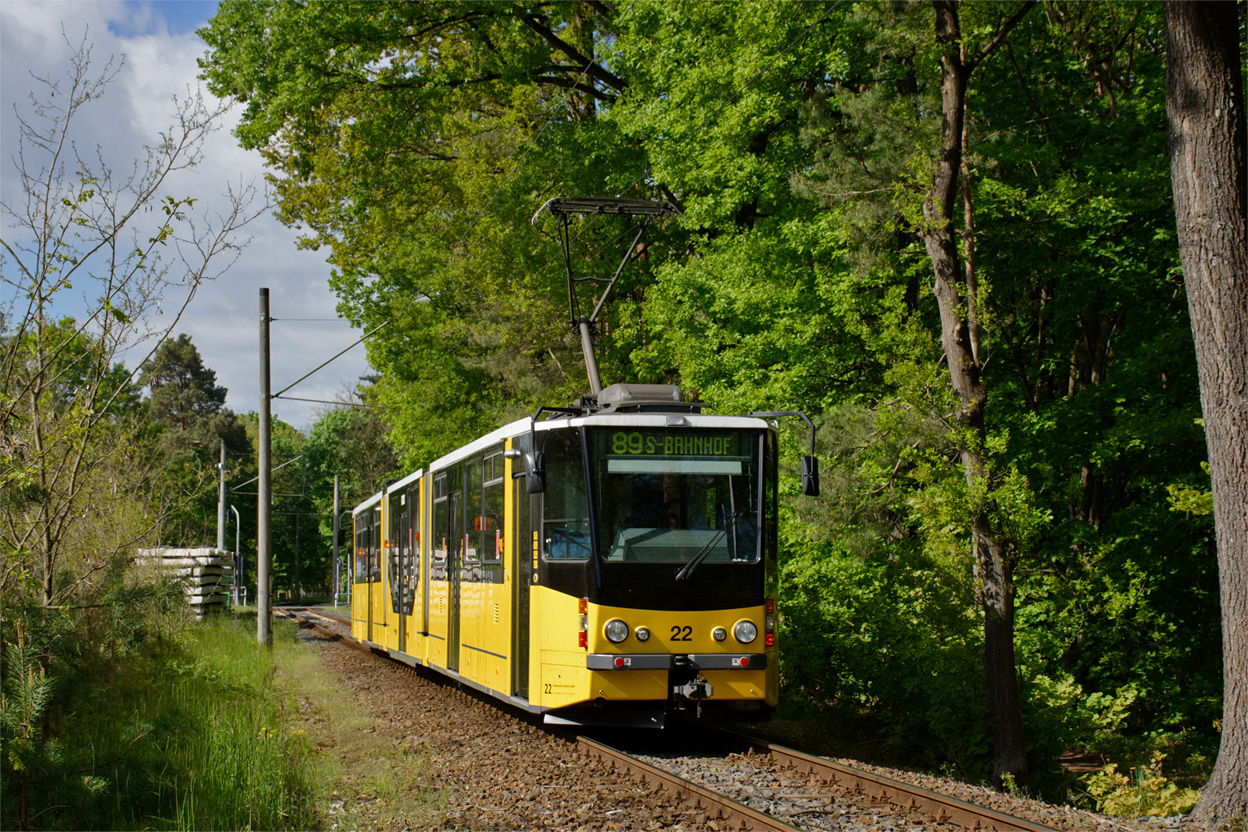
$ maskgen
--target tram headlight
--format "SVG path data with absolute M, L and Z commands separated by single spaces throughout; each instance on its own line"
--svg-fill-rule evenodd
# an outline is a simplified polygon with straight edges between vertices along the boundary
M 650 632 L 647 627 L 638 627 L 635 632 L 635 636 L 639 642 L 646 642 L 650 637 Z
M 722 642 L 726 640 L 727 636 L 727 632 L 725 628 L 721 627 L 716 627 L 712 632 L 713 639 L 717 642 Z
M 737 641 L 743 644 L 748 644 L 756 639 L 758 632 L 756 625 L 746 619 L 735 623 L 733 630 L 733 634 Z
M 612 619 L 605 624 L 604 629 L 604 633 L 608 640 L 616 644 L 621 643 L 627 639 L 629 634 L 629 628 L 627 624 L 619 619 Z

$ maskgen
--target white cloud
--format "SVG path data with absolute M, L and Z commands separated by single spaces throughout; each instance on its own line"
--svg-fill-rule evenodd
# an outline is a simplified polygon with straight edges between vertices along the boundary
M 18 148 L 13 106 L 24 109 L 33 86 L 31 75 L 60 78 L 84 33 L 92 45 L 94 62 L 101 69 L 111 55 L 126 57 L 122 71 L 102 102 L 83 112 L 81 142 L 100 145 L 108 163 L 125 170 L 170 124 L 174 96 L 183 99 L 200 89 L 196 60 L 207 48 L 192 31 L 214 13 L 214 3 L 78 2 L 74 0 L 6 0 L 0 4 L 0 103 L 4 107 L 0 134 L 0 189 L 7 204 L 19 195 L 11 161 Z M 322 253 L 297 250 L 294 233 L 266 214 L 244 233 L 253 239 L 228 273 L 203 286 L 177 330 L 189 334 L 207 364 L 230 391 L 226 405 L 241 414 L 257 409 L 259 368 L 259 287 L 269 287 L 273 323 L 271 335 L 273 392 L 282 388 L 356 340 L 360 334 L 335 316 L 336 299 L 326 286 L 329 272 Z M 198 208 L 212 208 L 229 185 L 264 182 L 259 156 L 240 149 L 229 132 L 233 119 L 206 141 L 202 165 L 167 182 L 170 195 L 196 197 Z M 290 396 L 331 400 L 369 371 L 361 345 L 289 392 Z M 277 400 L 273 412 L 295 427 L 309 428 L 323 405 Z M 6 216 L 4 237 L 12 235 Z

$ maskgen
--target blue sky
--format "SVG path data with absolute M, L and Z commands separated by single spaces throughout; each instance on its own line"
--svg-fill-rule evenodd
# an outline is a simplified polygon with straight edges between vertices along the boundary
M 110 32 L 122 39 L 154 33 L 152 27 L 163 26 L 170 34 L 177 35 L 193 34 L 196 30 L 206 24 L 215 13 L 218 3 L 214 0 L 159 0 L 155 2 L 140 2 L 136 0 L 126 0 L 121 4 L 130 11 L 130 16 L 113 19 L 109 24 Z M 54 0 L 42 0 L 49 3 Z
M 86 37 L 100 66 L 111 55 L 125 58 L 123 69 L 102 99 L 81 112 L 77 143 L 88 150 L 95 146 L 114 169 L 127 168 L 170 122 L 173 97 L 184 97 L 199 88 L 196 61 L 207 48 L 194 32 L 214 15 L 217 3 L 210 0 L 3 0 L 0 4 L 0 156 L 0 191 L 7 206 L 22 197 L 13 166 L 18 147 L 14 108 L 29 115 L 28 95 L 36 86 L 31 76 L 61 77 L 74 47 Z M 326 286 L 330 271 L 323 252 L 299 251 L 295 244 L 296 233 L 267 214 L 247 228 L 251 240 L 230 270 L 202 288 L 175 331 L 187 333 L 229 394 L 226 405 L 240 414 L 258 409 L 258 288 L 271 289 L 273 388 L 280 389 L 354 342 L 360 335 L 335 316 L 336 299 Z M 207 141 L 201 166 L 172 185 L 179 194 L 196 197 L 198 207 L 211 211 L 227 184 L 264 184 L 260 158 L 239 148 L 228 130 L 231 122 Z M 334 400 L 369 372 L 363 347 L 357 347 L 288 393 L 301 398 Z M 273 411 L 286 422 L 307 430 L 324 407 L 316 404 L 278 400 Z M 12 288 L 0 282 L 0 313 L 16 300 Z M 69 300 L 56 314 L 80 315 L 84 302 Z M 19 234 L 6 214 L 0 231 L 8 243 Z M 6 277 L 13 264 L 4 263 Z

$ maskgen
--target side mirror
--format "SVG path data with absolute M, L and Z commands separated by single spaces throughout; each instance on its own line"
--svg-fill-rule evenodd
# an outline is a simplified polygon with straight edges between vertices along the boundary
M 800 458 L 802 493 L 806 496 L 814 497 L 819 496 L 819 479 L 818 460 L 814 455 L 805 455 Z
M 544 463 L 544 453 L 537 451 L 530 451 L 525 454 L 526 488 L 527 494 L 534 494 L 543 493 L 546 489 L 546 473 Z
M 798 411 L 752 411 L 746 414 L 753 417 L 770 418 L 789 416 L 798 416 L 810 427 L 810 444 L 811 454 L 801 456 L 800 467 L 802 493 L 806 496 L 819 497 L 819 482 L 818 463 L 815 453 L 815 446 L 816 432 L 815 425 L 805 413 Z

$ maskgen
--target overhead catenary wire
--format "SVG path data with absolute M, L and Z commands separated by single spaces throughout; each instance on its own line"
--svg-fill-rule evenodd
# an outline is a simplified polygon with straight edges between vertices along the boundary
M 283 394 L 349 351 L 372 335 L 392 322 L 394 318 L 389 318 L 373 329 L 366 333 L 353 343 L 297 380 L 270 397 L 273 399 L 283 398 Z
M 373 405 L 355 402 L 338 400 L 326 400 L 287 396 L 280 397 L 285 401 L 298 401 L 303 402 L 334 405 L 344 407 L 379 410 L 386 411 L 386 407 L 379 405 Z

